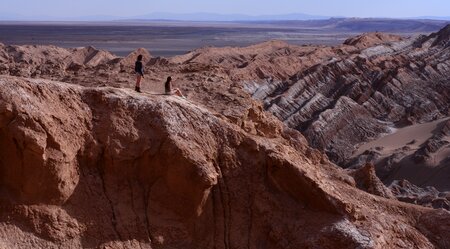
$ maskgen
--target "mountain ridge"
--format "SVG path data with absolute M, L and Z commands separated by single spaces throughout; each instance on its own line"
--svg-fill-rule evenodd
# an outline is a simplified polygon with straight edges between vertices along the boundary
M 309 20 L 324 20 L 332 18 L 338 18 L 349 19 L 353 18 L 366 19 L 382 19 L 405 20 L 433 20 L 450 21 L 450 17 L 434 16 L 402 17 L 357 17 L 335 16 L 316 15 L 312 14 L 300 13 L 270 14 L 253 15 L 236 13 L 222 14 L 211 12 L 198 12 L 182 13 L 160 12 L 152 12 L 152 13 L 133 16 L 101 15 L 75 16 L 70 17 L 46 16 L 38 16 L 34 17 L 27 15 L 22 15 L 11 13 L 0 13 L 0 20 L 3 21 L 83 21 L 115 21 L 138 20 L 162 20 L 185 21 L 220 21 L 224 22 L 239 21 L 277 21 L 300 20 L 306 21 Z
M 450 244 L 450 195 L 431 187 L 416 186 L 405 178 L 397 163 L 412 153 L 421 170 L 438 178 L 444 176 L 432 170 L 448 168 L 428 167 L 427 163 L 434 161 L 436 153 L 444 157 L 450 141 L 450 120 L 439 121 L 436 127 L 426 125 L 432 134 L 415 141 L 409 140 L 380 165 L 378 156 L 387 151 L 378 146 L 358 157 L 354 167 L 343 169 L 330 160 L 343 164 L 360 143 L 373 141 L 395 125 L 417 125 L 449 116 L 450 49 L 448 26 L 435 33 L 411 38 L 375 33 L 362 34 L 338 46 L 309 45 L 299 46 L 280 41 L 270 41 L 245 47 L 204 47 L 173 58 L 155 57 L 146 49 L 138 49 L 125 58 L 93 47 L 69 48 L 41 45 L 0 45 L 0 189 L 0 246 L 8 248 L 120 248 L 124 249 L 221 248 L 281 249 L 298 248 L 327 249 L 430 248 L 447 249 Z M 144 55 L 145 78 L 142 83 L 142 93 L 135 92 L 134 60 L 138 54 Z M 164 83 L 168 75 L 173 78 L 173 86 L 181 90 L 187 98 L 165 94 Z M 385 174 L 398 177 L 388 187 L 376 176 Z
M 307 138 L 310 144 L 328 154 L 329 158 L 340 166 L 358 168 L 370 163 L 376 165 L 376 172 L 388 186 L 392 180 L 407 180 L 419 187 L 425 187 L 441 181 L 445 184 L 436 185 L 440 191 L 447 191 L 448 185 L 441 179 L 443 175 L 434 173 L 439 167 L 430 167 L 429 163 L 445 165 L 445 161 L 433 163 L 434 158 L 442 158 L 446 152 L 446 130 L 441 131 L 443 135 L 429 137 L 423 146 L 418 146 L 413 143 L 391 153 L 389 158 L 383 157 L 382 148 L 374 148 L 355 157 L 353 153 L 362 144 L 372 141 L 396 128 L 435 121 L 448 116 L 448 73 L 449 67 L 448 26 L 433 34 L 407 38 L 377 33 L 367 33 L 354 38 L 339 46 L 324 46 L 320 45 L 298 46 L 280 41 L 270 41 L 246 47 L 200 48 L 183 55 L 166 58 L 153 56 L 143 48 L 124 59 L 93 48 L 67 49 L 48 46 L 18 46 L 0 45 L 0 74 L 36 78 L 45 78 L 87 86 L 133 87 L 133 62 L 136 54 L 145 54 L 145 65 L 149 69 L 143 89 L 149 91 L 164 92 L 163 83 L 167 76 L 172 76 L 177 85 L 189 98 L 222 115 L 231 122 L 250 131 L 254 129 L 251 123 L 243 122 L 243 118 L 251 116 L 252 98 L 261 101 L 264 108 L 290 127 L 301 131 Z M 412 174 L 396 174 L 411 158 L 412 153 L 416 159 L 415 166 L 430 175 L 426 183 Z M 396 175 L 399 179 L 391 179 L 389 175 Z M 446 198 L 437 196 L 441 201 Z

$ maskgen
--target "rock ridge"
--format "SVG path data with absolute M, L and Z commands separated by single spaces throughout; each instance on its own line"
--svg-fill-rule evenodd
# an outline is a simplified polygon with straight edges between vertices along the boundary
M 214 113 L 193 101 L 171 96 L 148 94 L 137 94 L 130 90 L 107 87 L 90 88 L 40 79 L 27 79 L 9 76 L 0 76 L 0 143 L 3 148 L 0 152 L 1 189 L 0 245 L 17 248 L 36 246 L 48 248 L 229 248 L 245 247 L 250 248 L 356 248 L 402 248 L 406 247 L 429 248 L 446 248 L 450 213 L 408 204 L 366 193 L 358 188 L 354 178 L 328 161 L 320 152 L 309 148 L 301 134 L 289 128 L 275 129 L 279 136 L 266 136 L 268 131 L 258 133 L 259 126 L 248 130 L 218 113 Z M 262 112 L 249 115 L 266 115 Z

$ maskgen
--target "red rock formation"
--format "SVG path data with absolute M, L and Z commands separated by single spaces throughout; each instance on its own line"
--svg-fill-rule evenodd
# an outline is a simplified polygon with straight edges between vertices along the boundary
M 331 59 L 326 63 L 320 63 L 305 70 L 301 70 L 287 81 L 271 81 L 253 90 L 253 96 L 264 101 L 266 108 L 290 126 L 305 132 L 307 138 L 313 146 L 325 151 L 336 163 L 343 163 L 351 156 L 356 144 L 371 140 L 386 132 L 389 124 L 417 123 L 430 121 L 447 116 L 450 101 L 448 89 L 450 53 L 444 42 L 432 47 L 416 48 L 420 38 L 394 42 L 387 40 L 382 44 L 354 51 Z M 427 44 L 435 41 L 448 41 L 448 36 L 442 31 L 428 37 Z M 327 122 L 325 117 L 331 114 L 336 114 L 331 122 Z M 363 36 L 347 42 L 351 44 L 367 36 Z M 342 98 L 346 99 L 346 105 L 342 104 Z M 317 104 L 310 103 L 319 100 Z
M 147 49 L 142 48 L 138 48 L 140 49 L 137 49 L 124 58 L 120 60 L 120 65 L 122 66 L 122 70 L 126 71 L 127 72 L 134 72 L 134 66 L 138 56 L 141 55 L 143 56 L 143 61 L 144 65 L 149 62 L 152 57 L 150 53 Z
M 347 39 L 343 44 L 348 45 L 355 46 L 359 48 L 364 48 L 373 47 L 373 46 L 387 43 L 392 42 L 398 42 L 403 40 L 402 36 L 393 35 L 378 32 L 374 33 L 368 33 Z
M 304 133 L 312 146 L 326 152 L 330 159 L 341 165 L 350 166 L 356 160 L 362 165 L 371 161 L 365 157 L 376 157 L 377 152 L 373 151 L 361 158 L 352 158 L 359 145 L 374 139 L 396 127 L 433 121 L 449 115 L 450 94 L 448 85 L 450 65 L 448 26 L 432 35 L 413 38 L 402 38 L 378 33 L 363 35 L 347 41 L 347 45 L 333 47 L 319 46 L 294 46 L 280 41 L 272 41 L 243 48 L 202 48 L 183 55 L 170 58 L 151 58 L 149 51 L 138 51 L 123 59 L 91 48 L 79 49 L 64 49 L 51 46 L 0 46 L 0 74 L 56 80 L 86 86 L 132 87 L 135 82 L 131 67 L 138 52 L 149 58 L 146 68 L 147 76 L 143 83 L 143 91 L 162 92 L 164 79 L 168 76 L 173 76 L 174 82 L 188 97 L 248 132 L 261 135 L 276 137 L 282 129 L 272 118 L 261 118 L 258 104 L 252 101 L 251 97 L 261 101 L 261 105 L 288 126 Z M 445 146 L 443 141 L 432 140 L 424 149 L 417 152 L 415 158 L 429 161 L 428 152 Z M 388 159 L 385 165 L 377 165 L 378 175 L 383 177 L 383 169 L 392 173 L 390 165 L 403 157 L 402 151 Z M 427 165 L 419 162 L 418 166 L 437 177 L 438 168 L 422 167 Z M 402 174 L 391 180 L 408 178 L 408 174 Z M 74 59 L 74 53 L 78 56 L 75 64 L 71 63 Z M 430 183 L 436 183 L 435 178 L 430 178 Z M 79 50 L 87 53 L 75 53 Z
M 135 93 L 131 90 L 110 88 L 89 88 L 44 80 L 37 80 L 0 76 L 0 176 L 1 195 L 0 206 L 0 243 L 3 247 L 28 248 L 242 248 L 445 248 L 449 245 L 448 235 L 449 213 L 398 202 L 369 194 L 356 188 L 354 180 L 341 169 L 332 164 L 320 153 L 309 148 L 300 134 L 287 128 L 280 129 L 281 125 L 256 126 L 248 131 L 194 102 L 175 97 Z M 248 114 L 252 120 L 266 119 L 264 114 L 255 109 Z
M 379 179 L 376 174 L 374 165 L 368 164 L 362 167 L 355 170 L 349 170 L 349 175 L 353 177 L 355 181 L 358 188 L 363 190 L 369 193 L 380 196 L 390 199 L 396 199 L 392 193 Z

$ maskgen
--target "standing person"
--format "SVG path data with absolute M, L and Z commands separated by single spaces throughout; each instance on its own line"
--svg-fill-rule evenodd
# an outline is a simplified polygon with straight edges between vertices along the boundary
M 177 88 L 173 90 L 172 91 L 172 87 L 171 83 L 172 79 L 171 76 L 169 76 L 166 81 L 165 84 L 165 92 L 167 95 L 171 95 L 174 94 L 180 97 L 185 98 L 186 98 L 178 88 Z
M 142 61 L 143 57 L 144 56 L 140 55 L 137 57 L 137 61 L 135 63 L 135 68 L 136 78 L 137 76 L 136 82 L 135 91 L 140 93 L 141 79 L 144 78 L 144 69 Z

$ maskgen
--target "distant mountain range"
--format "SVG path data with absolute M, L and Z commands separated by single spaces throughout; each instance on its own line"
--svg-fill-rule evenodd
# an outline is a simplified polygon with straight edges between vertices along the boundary
M 115 16 L 103 15 L 84 16 L 72 17 L 65 17 L 47 16 L 43 15 L 37 16 L 26 16 L 18 14 L 8 13 L 0 13 L 0 21 L 111 21 L 115 20 L 126 19 L 119 17 Z
M 439 20 L 445 20 L 450 21 L 450 16 L 446 17 L 430 16 L 419 16 L 421 17 L 416 17 L 412 19 L 424 19 Z
M 278 15 L 256 15 L 234 14 L 222 14 L 202 12 L 196 13 L 178 13 L 156 12 L 150 14 L 135 16 L 130 16 L 126 17 L 122 16 L 100 15 L 69 17 L 43 16 L 27 16 L 10 13 L 0 13 L 0 21 L 126 21 L 135 20 L 144 21 L 159 20 L 182 21 L 218 21 L 222 22 L 239 21 L 276 21 L 299 20 L 323 20 L 333 18 L 332 16 L 311 15 L 302 13 L 294 13 Z M 422 19 L 445 20 L 450 20 L 450 16 L 446 17 L 420 16 L 422 17 L 401 18 L 404 19 Z
M 446 25 L 450 24 L 450 20 L 411 19 L 399 19 L 377 18 L 332 18 L 324 20 L 310 20 L 306 21 L 300 20 L 272 21 L 268 21 L 268 23 L 285 27 L 315 29 L 346 32 L 356 32 L 360 33 L 365 32 L 387 32 L 402 33 L 415 32 L 424 33 L 437 31 Z
M 329 19 L 329 16 L 325 16 L 311 15 L 300 13 L 295 13 L 280 15 L 260 15 L 256 16 L 239 14 L 226 14 L 204 13 L 197 13 L 177 14 L 169 13 L 160 12 L 156 13 L 152 13 L 147 15 L 137 16 L 130 19 L 151 20 L 167 20 L 190 21 L 259 21 L 270 20 L 274 21 L 279 20 L 316 20 Z

